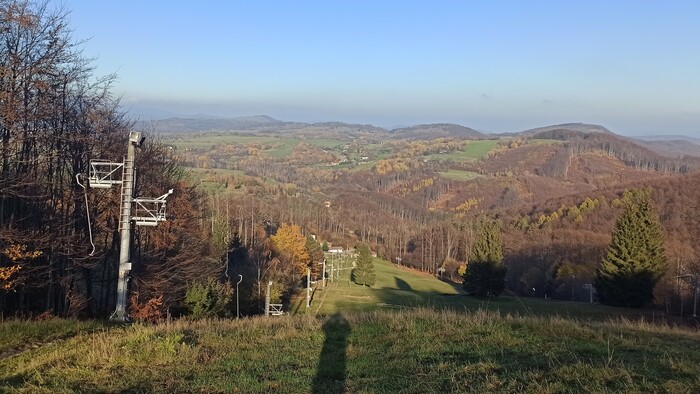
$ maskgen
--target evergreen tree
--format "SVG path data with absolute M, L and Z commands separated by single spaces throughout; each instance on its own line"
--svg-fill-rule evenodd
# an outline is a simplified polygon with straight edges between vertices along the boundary
M 478 237 L 472 248 L 466 271 L 463 278 L 463 286 L 466 292 L 472 294 L 482 296 L 498 296 L 505 289 L 505 277 L 507 270 L 502 262 L 503 255 L 499 224 L 492 221 L 486 221 L 481 224 Z
M 612 235 L 612 239 L 600 267 L 596 272 L 595 285 L 600 302 L 609 305 L 633 307 L 642 307 L 653 300 L 653 289 L 664 273 L 666 266 L 666 260 L 663 247 L 663 237 L 659 218 L 650 200 L 651 189 L 636 189 L 625 192 L 623 199 L 625 207 L 623 212 L 617 221 Z
M 358 248 L 359 255 L 356 264 L 356 266 L 353 270 L 353 281 L 359 285 L 372 286 L 376 283 L 376 278 L 373 259 L 369 247 L 365 245 L 363 245 Z

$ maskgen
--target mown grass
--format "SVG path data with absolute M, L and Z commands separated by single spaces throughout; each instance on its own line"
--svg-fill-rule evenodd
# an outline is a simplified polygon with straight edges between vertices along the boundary
M 124 326 L 97 333 L 81 332 L 66 341 L 53 343 L 0 360 L 0 387 L 5 392 L 268 392 L 293 393 L 376 392 L 436 393 L 459 392 L 700 392 L 700 333 L 691 330 L 623 320 L 601 322 L 549 317 L 503 315 L 488 311 L 462 312 L 420 308 L 411 310 L 340 313 L 324 317 L 303 316 L 191 322 L 183 320 L 167 325 L 142 325 Z
M 77 335 L 82 332 L 94 332 L 105 328 L 105 324 L 101 322 L 89 320 L 85 321 L 62 319 L 54 319 L 43 321 L 38 321 L 30 322 L 12 319 L 0 321 L 0 354 L 4 354 L 19 351 L 27 347 L 38 346 L 46 342 L 59 340 Z
M 611 307 L 585 303 L 503 295 L 495 298 L 483 298 L 464 295 L 459 285 L 438 280 L 432 275 L 409 269 L 401 268 L 385 260 L 375 258 L 376 284 L 371 288 L 354 284 L 351 280 L 351 270 L 344 270 L 339 280 L 328 281 L 326 289 L 317 285 L 310 308 L 305 308 L 305 298 L 295 299 L 290 308 L 293 313 L 316 314 L 329 314 L 351 311 L 370 311 L 382 309 L 398 309 L 428 307 L 436 309 L 447 309 L 469 312 L 484 310 L 524 316 L 556 316 L 582 319 L 605 320 L 613 318 L 642 319 L 653 322 L 663 322 L 665 318 L 657 315 L 654 311 Z

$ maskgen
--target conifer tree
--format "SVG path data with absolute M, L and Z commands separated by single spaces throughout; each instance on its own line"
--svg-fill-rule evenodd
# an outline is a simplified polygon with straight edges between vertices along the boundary
M 651 189 L 635 189 L 630 191 L 626 191 L 623 198 L 624 210 L 617 220 L 606 255 L 596 273 L 595 284 L 599 301 L 609 305 L 633 307 L 642 307 L 653 300 L 653 289 L 665 271 L 666 263 L 663 246 L 663 239 L 660 221 L 651 201 L 650 196 Z
M 505 289 L 505 277 L 507 270 L 502 262 L 503 255 L 499 224 L 492 221 L 484 221 L 480 226 L 478 237 L 472 248 L 466 271 L 464 275 L 463 287 L 467 293 L 482 296 L 498 296 Z
M 356 264 L 356 266 L 353 270 L 353 281 L 359 285 L 372 286 L 376 283 L 376 278 L 373 259 L 369 247 L 365 245 L 363 245 L 358 248 L 359 255 Z

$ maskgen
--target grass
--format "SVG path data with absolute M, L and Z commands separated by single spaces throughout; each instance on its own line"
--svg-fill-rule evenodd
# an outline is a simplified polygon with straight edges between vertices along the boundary
M 481 176 L 478 172 L 459 170 L 453 169 L 449 169 L 445 172 L 440 172 L 439 175 L 449 179 L 460 181 L 466 181 L 474 179 Z
M 419 308 L 410 310 L 336 314 L 324 317 L 300 316 L 193 322 L 182 320 L 171 324 L 121 326 L 97 333 L 79 332 L 73 337 L 0 360 L 0 386 L 4 392 L 280 392 L 291 393 L 390 392 L 423 393 L 473 392 L 699 392 L 700 332 L 624 320 L 601 322 L 546 317 L 503 315 L 488 311 L 462 312 Z
M 189 135 L 185 137 L 180 137 L 169 142 L 179 149 L 209 149 L 213 146 L 223 144 L 239 144 L 246 145 L 254 143 L 262 145 L 269 145 L 273 148 L 260 151 L 265 155 L 275 158 L 285 158 L 291 155 L 295 146 L 300 143 L 303 143 L 329 149 L 342 146 L 347 142 L 339 139 L 318 138 L 308 139 L 270 136 L 248 135 L 218 134 L 206 134 L 202 135 Z
M 92 332 L 106 328 L 103 323 L 96 321 L 85 321 L 62 319 L 52 319 L 52 320 L 29 322 L 17 320 L 9 320 L 0 322 L 0 355 L 14 353 L 22 350 L 28 348 L 36 347 L 46 342 L 56 341 L 71 337 L 83 332 Z
M 456 162 L 473 161 L 483 158 L 498 144 L 499 140 L 471 140 L 462 151 L 457 151 L 440 154 L 433 154 L 425 156 L 431 160 L 451 160 Z
M 375 259 L 376 284 L 371 288 L 354 284 L 350 279 L 350 270 L 344 270 L 339 280 L 329 282 L 325 289 L 317 288 L 313 296 L 311 308 L 308 312 L 305 307 L 305 298 L 295 299 L 290 308 L 295 313 L 309 313 L 325 315 L 342 312 L 355 311 L 372 311 L 384 309 L 401 309 L 427 307 L 435 309 L 448 309 L 457 311 L 474 312 L 480 310 L 498 312 L 504 315 L 509 314 L 527 316 L 547 316 L 593 320 L 604 320 L 622 318 L 635 320 L 644 319 L 648 321 L 663 322 L 664 318 L 653 311 L 610 307 L 603 305 L 525 297 L 505 296 L 488 299 L 463 295 L 459 285 L 441 281 L 428 274 L 413 270 L 401 268 L 385 260 Z M 344 266 L 350 266 L 349 262 Z
M 551 145 L 564 144 L 564 141 L 559 140 L 547 139 L 531 139 L 530 138 L 529 143 L 541 145 Z
M 463 296 L 458 286 L 437 280 L 430 275 L 399 267 L 380 259 L 374 260 L 378 283 L 372 288 L 351 284 L 349 268 L 324 290 L 315 291 L 311 312 L 272 318 L 257 317 L 235 320 L 176 321 L 168 324 L 128 326 L 54 319 L 40 322 L 10 320 L 0 323 L 0 392 L 243 392 L 320 393 L 369 392 L 441 393 L 460 392 L 529 392 L 536 393 L 589 392 L 700 392 L 700 334 L 699 330 L 652 323 L 637 311 L 577 303 L 503 297 L 490 300 Z M 334 260 L 334 266 L 351 267 L 351 261 Z
M 197 182 L 200 189 L 208 193 L 222 193 L 226 188 L 226 182 L 222 179 L 227 179 L 230 177 L 241 177 L 245 175 L 244 171 L 228 169 L 210 169 L 187 167 L 196 183 Z

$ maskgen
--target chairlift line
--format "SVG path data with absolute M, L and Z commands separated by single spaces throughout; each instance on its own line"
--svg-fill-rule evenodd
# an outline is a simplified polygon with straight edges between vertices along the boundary
M 80 174 L 76 174 L 76 183 L 83 188 L 86 208 L 86 212 L 88 228 L 89 240 L 92 247 L 92 251 L 88 255 L 92 257 L 95 253 L 96 247 L 94 243 L 92 234 L 90 217 L 89 210 L 89 206 L 86 186 L 80 182 L 80 177 L 82 174 L 78 173 Z

